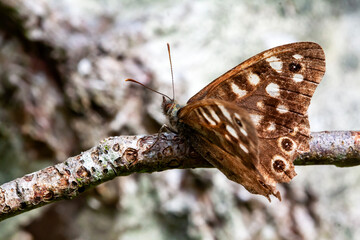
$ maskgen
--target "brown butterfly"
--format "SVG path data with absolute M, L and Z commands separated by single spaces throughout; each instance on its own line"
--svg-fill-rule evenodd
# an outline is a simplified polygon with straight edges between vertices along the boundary
M 249 192 L 266 196 L 270 200 L 271 193 L 281 201 L 280 193 L 276 190 L 276 183 L 288 182 L 296 175 L 293 162 L 298 154 L 309 150 L 309 144 L 310 132 L 307 111 L 311 98 L 325 71 L 325 56 L 323 50 L 318 44 L 310 42 L 299 42 L 273 48 L 263 52 L 245 61 L 216 79 L 189 100 L 185 106 L 181 107 L 172 99 L 164 97 L 162 107 L 172 127 L 176 129 L 178 133 L 188 139 L 193 148 L 204 158 L 221 171 L 231 180 L 243 185 Z

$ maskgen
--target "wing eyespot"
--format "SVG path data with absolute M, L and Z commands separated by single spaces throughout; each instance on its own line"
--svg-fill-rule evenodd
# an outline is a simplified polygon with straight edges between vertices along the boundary
M 242 122 L 238 119 L 236 117 L 235 121 L 237 125 L 238 124 L 239 127 L 243 127 L 243 126 Z
M 273 163 L 273 168 L 275 171 L 279 173 L 284 172 L 284 171 L 286 167 L 286 165 L 283 160 L 279 159 L 276 159 Z
M 268 189 L 268 187 L 262 180 L 258 180 L 258 183 L 264 187 L 264 188 Z
M 295 63 L 293 62 L 289 64 L 289 70 L 294 73 L 296 73 L 300 71 L 302 67 L 301 66 L 299 63 Z
M 293 147 L 294 144 L 293 143 L 290 139 L 286 138 L 284 138 L 281 142 L 281 144 L 282 148 L 286 151 L 291 151 Z
M 296 148 L 297 146 L 296 142 L 292 139 L 288 137 L 282 137 L 278 139 L 278 145 L 281 150 L 286 154 L 288 155 L 292 153 Z

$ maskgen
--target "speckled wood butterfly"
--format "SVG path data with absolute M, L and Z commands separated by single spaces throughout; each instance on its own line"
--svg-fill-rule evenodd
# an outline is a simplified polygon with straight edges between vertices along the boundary
M 318 44 L 310 42 L 299 42 L 273 48 L 263 52 L 245 61 L 216 79 L 190 99 L 184 107 L 180 107 L 173 99 L 164 98 L 162 107 L 172 127 L 187 139 L 196 151 L 214 166 L 220 170 L 231 180 L 241 184 L 252 193 L 264 195 L 269 199 L 271 194 L 281 200 L 280 194 L 276 188 L 276 183 L 288 182 L 296 175 L 293 162 L 298 154 L 309 150 L 309 144 L 310 132 L 307 111 L 311 98 L 325 71 L 325 56 L 323 50 Z

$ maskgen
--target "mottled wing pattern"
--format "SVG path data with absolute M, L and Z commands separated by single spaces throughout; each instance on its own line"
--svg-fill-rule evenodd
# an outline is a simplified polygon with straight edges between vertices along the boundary
M 252 193 L 261 194 L 267 197 L 272 193 L 280 199 L 280 194 L 276 191 L 275 187 L 266 185 L 265 180 L 257 167 L 259 165 L 258 156 L 258 139 L 256 130 L 246 110 L 232 103 L 216 99 L 199 100 L 187 105 L 181 109 L 178 115 L 180 127 L 183 134 L 189 138 L 192 145 L 203 157 L 220 170 L 230 179 L 241 184 Z
M 307 111 L 311 98 L 325 71 L 325 56 L 323 50 L 318 44 L 309 42 L 300 42 L 277 47 L 263 52 L 251 58 L 240 64 L 215 80 L 188 101 L 188 105 L 204 99 L 217 99 L 232 103 L 247 110 L 257 130 L 259 139 L 259 156 L 260 164 L 256 166 L 265 179 L 266 184 L 273 185 L 277 182 L 288 182 L 296 175 L 293 164 L 293 160 L 299 152 L 308 151 L 309 147 L 308 139 L 310 134 Z

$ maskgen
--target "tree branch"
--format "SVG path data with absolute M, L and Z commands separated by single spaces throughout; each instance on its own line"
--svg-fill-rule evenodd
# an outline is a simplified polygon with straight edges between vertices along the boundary
M 172 133 L 163 133 L 153 147 L 149 149 L 157 138 L 158 135 L 140 136 L 128 136 L 110 137 L 100 142 L 100 144 L 74 157 L 69 158 L 63 162 L 6 183 L 0 186 L 0 221 L 10 217 L 50 203 L 64 199 L 72 199 L 87 189 L 91 188 L 118 176 L 124 176 L 134 173 L 148 173 L 177 168 L 183 169 L 192 168 L 207 168 L 212 167 L 207 161 L 203 159 L 187 144 L 185 140 Z M 310 151 L 299 156 L 294 163 L 298 165 L 321 165 L 330 164 L 342 167 L 360 165 L 360 132 L 350 131 L 342 131 L 340 132 L 320 132 L 311 134 Z

